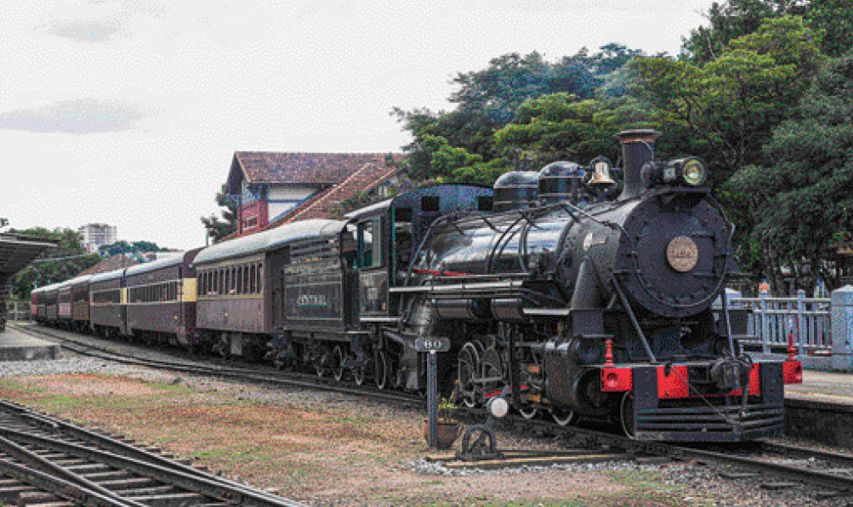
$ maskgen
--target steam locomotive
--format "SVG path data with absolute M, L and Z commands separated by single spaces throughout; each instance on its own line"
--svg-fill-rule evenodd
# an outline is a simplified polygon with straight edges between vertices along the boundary
M 618 420 L 628 436 L 643 440 L 694 441 L 739 441 L 782 433 L 784 384 L 802 382 L 801 364 L 794 359 L 753 361 L 737 343 L 746 333 L 742 311 L 728 307 L 723 286 L 736 265 L 731 250 L 732 227 L 707 187 L 707 167 L 695 156 L 664 162 L 653 160 L 654 130 L 621 131 L 623 186 L 617 196 L 609 162 L 600 156 L 587 167 L 568 162 L 552 163 L 538 172 L 509 172 L 490 187 L 445 184 L 422 187 L 351 212 L 342 220 L 307 220 L 189 252 L 175 258 L 33 290 L 33 310 L 40 322 L 212 348 L 224 355 L 265 356 L 284 368 L 307 368 L 339 380 L 351 375 L 355 383 L 416 391 L 426 389 L 425 354 L 416 348 L 418 338 L 445 338 L 451 349 L 439 355 L 440 388 L 447 395 L 452 389 L 467 406 L 475 407 L 504 392 L 524 418 L 546 413 L 563 426 L 581 417 Z

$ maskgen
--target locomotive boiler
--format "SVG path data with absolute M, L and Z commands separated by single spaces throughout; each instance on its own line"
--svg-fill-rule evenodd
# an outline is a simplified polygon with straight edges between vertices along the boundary
M 733 329 L 731 311 L 724 302 L 724 283 L 735 267 L 731 249 L 732 226 L 707 186 L 707 168 L 699 158 L 689 157 L 664 163 L 653 160 L 654 130 L 621 132 L 624 186 L 620 194 L 611 199 L 606 160 L 596 160 L 589 169 L 566 161 L 547 166 L 537 175 L 510 172 L 495 183 L 495 207 L 501 213 L 458 217 L 436 225 L 420 247 L 406 285 L 396 290 L 408 296 L 411 313 L 406 331 L 412 335 L 449 337 L 455 345 L 457 390 L 469 406 L 480 404 L 509 386 L 514 405 L 528 418 L 547 410 L 560 424 L 569 424 L 578 416 L 620 419 L 627 434 L 644 439 L 691 440 L 739 440 L 781 431 L 782 381 L 797 382 L 799 362 L 754 362 L 741 351 L 736 338 L 746 330 Z M 719 311 L 711 306 L 723 296 Z

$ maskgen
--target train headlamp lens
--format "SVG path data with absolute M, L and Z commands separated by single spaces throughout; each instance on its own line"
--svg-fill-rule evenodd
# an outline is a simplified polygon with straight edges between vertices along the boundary
M 682 177 L 687 184 L 694 187 L 702 185 L 707 180 L 707 169 L 704 163 L 700 160 L 695 158 L 690 158 L 684 164 L 682 170 Z

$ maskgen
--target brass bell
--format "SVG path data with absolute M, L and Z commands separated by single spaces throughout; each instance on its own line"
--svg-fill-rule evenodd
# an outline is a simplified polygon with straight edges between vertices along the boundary
M 596 186 L 615 185 L 616 182 L 610 177 L 610 163 L 602 157 L 592 161 L 593 175 L 587 185 L 591 185 Z

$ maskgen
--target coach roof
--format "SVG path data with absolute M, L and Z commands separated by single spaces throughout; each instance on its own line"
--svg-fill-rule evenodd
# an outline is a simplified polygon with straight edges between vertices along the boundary
M 291 242 L 314 237 L 332 236 L 339 233 L 347 223 L 343 221 L 320 219 L 301 221 L 283 225 L 274 229 L 220 243 L 204 249 L 197 256 L 192 266 L 194 266 L 267 251 Z
M 137 265 L 127 268 L 126 276 L 131 276 L 158 269 L 163 268 L 183 263 L 185 253 L 181 252 L 179 254 L 162 259 Z
M 111 271 L 94 275 L 89 282 L 92 284 L 103 281 L 106 281 L 114 279 L 119 278 L 125 273 L 126 268 L 123 268 Z

